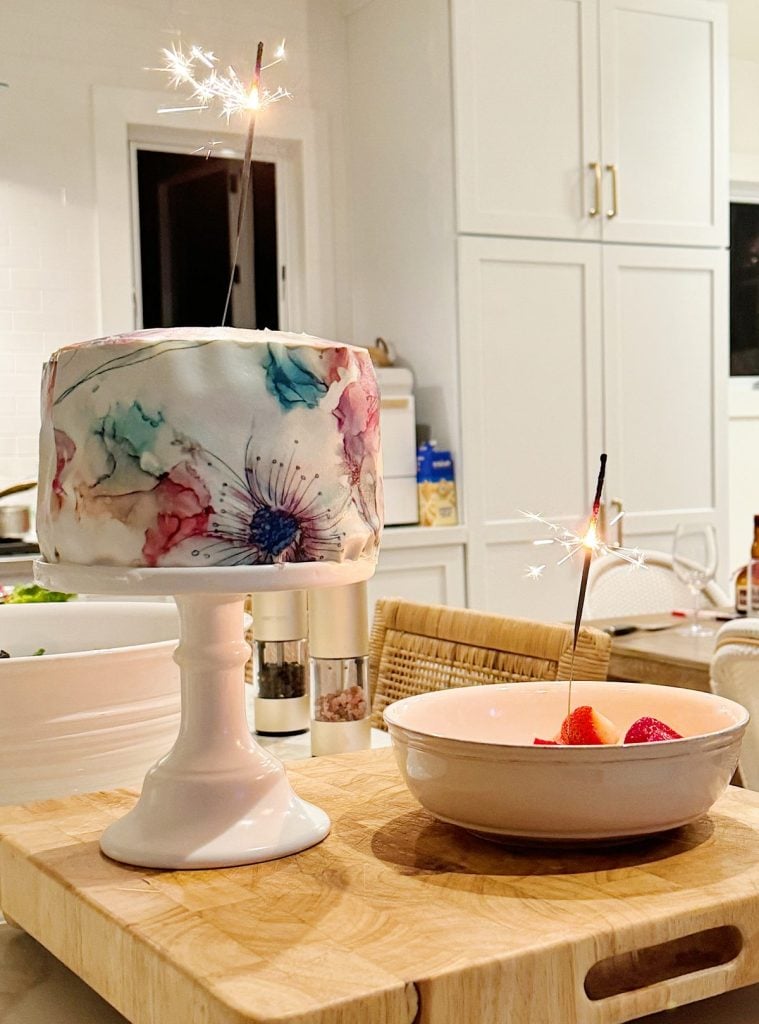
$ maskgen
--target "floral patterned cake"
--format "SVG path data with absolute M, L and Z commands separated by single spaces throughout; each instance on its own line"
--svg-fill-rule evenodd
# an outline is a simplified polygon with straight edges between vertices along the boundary
M 279 563 L 376 559 L 382 520 L 378 387 L 367 351 L 303 335 L 224 328 L 150 329 L 69 346 L 56 351 L 43 370 L 37 529 L 42 555 L 48 562 L 158 567 L 268 565 Z

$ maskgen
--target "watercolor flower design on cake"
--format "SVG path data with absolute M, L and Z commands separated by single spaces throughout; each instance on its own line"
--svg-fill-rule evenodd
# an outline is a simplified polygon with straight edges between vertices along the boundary
M 230 478 L 222 481 L 219 508 L 212 516 L 207 532 L 211 542 L 192 551 L 193 556 L 208 559 L 215 565 L 267 564 L 312 561 L 338 560 L 344 535 L 340 530 L 340 524 L 349 495 L 332 494 L 331 498 L 320 488 L 320 473 L 307 473 L 297 460 L 297 446 L 286 463 L 277 459 L 266 460 L 260 455 L 253 455 L 251 444 L 246 455 L 244 480 L 225 467 Z
M 252 430 L 237 470 L 198 441 L 176 430 L 160 409 L 150 408 L 138 401 L 116 402 L 92 426 L 84 442 L 89 479 L 71 477 L 77 445 L 64 431 L 55 429 L 56 469 L 50 496 L 50 515 L 56 518 L 67 496 L 74 496 L 76 517 L 117 520 L 143 536 L 142 557 L 147 566 L 173 565 L 173 552 L 181 547 L 199 565 L 229 566 L 342 560 L 345 534 L 341 524 L 351 505 L 373 533 L 376 544 L 381 526 L 381 502 L 377 503 L 379 444 L 379 405 L 374 384 L 363 365 L 358 377 L 343 387 L 332 410 L 340 440 L 339 449 L 325 452 L 318 466 L 302 452 L 299 439 L 289 430 Z M 275 398 L 285 422 L 293 409 L 314 410 L 328 399 L 332 385 L 342 386 L 350 368 L 351 352 L 344 348 L 324 349 L 268 344 L 257 354 L 268 394 Z M 49 406 L 63 402 L 83 383 L 95 388 L 101 375 L 190 345 L 146 346 L 141 352 L 112 358 L 65 389 L 53 403 L 54 371 L 43 385 Z M 266 450 L 272 444 L 290 451 Z

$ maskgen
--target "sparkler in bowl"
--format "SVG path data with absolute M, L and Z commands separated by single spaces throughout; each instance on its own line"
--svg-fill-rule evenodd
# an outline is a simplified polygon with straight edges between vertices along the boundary
M 565 552 L 556 565 L 560 565 L 571 559 L 579 552 L 583 552 L 583 564 L 574 624 L 572 654 L 568 694 L 568 714 L 571 710 L 571 698 L 576 648 L 583 614 L 590 564 L 594 555 L 611 554 L 630 564 L 631 568 L 645 568 L 643 553 L 638 549 L 628 549 L 608 546 L 598 534 L 598 524 L 606 467 L 607 456 L 604 452 L 600 457 L 600 466 L 590 518 L 584 533 L 579 534 L 548 520 L 540 514 L 521 511 L 528 519 L 548 527 L 553 536 L 532 542 L 536 545 L 558 544 Z M 547 565 L 528 566 L 525 574 L 529 579 L 540 579 Z M 621 511 L 608 525 L 614 526 L 622 516 Z

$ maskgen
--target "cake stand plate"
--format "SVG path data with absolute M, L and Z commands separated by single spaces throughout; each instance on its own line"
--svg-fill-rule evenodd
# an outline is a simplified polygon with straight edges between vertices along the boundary
M 116 860 L 146 868 L 191 869 L 223 867 L 273 860 L 311 847 L 326 837 L 331 825 L 324 811 L 300 799 L 292 790 L 281 762 L 258 745 L 250 733 L 245 710 L 243 669 L 251 653 L 244 637 L 244 595 L 267 590 L 311 588 L 359 582 L 373 573 L 372 561 L 357 563 L 294 563 L 285 566 L 146 569 L 35 562 L 35 579 L 49 589 L 122 596 L 126 594 L 173 595 L 180 615 L 180 642 L 174 656 L 181 674 L 181 715 L 179 733 L 173 748 L 147 772 L 140 798 L 133 809 L 106 829 L 99 843 L 104 854 Z

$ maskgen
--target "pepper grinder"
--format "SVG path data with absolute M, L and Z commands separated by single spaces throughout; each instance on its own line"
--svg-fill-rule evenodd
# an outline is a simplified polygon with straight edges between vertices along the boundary
M 307 595 L 305 591 L 257 592 L 253 598 L 253 683 L 256 687 L 254 704 L 255 732 L 265 736 L 287 736 L 306 732 L 309 726 L 308 673 L 308 639 Z
M 311 591 L 308 600 L 311 704 L 311 755 L 333 754 L 369 748 L 371 744 L 369 693 L 369 639 L 366 582 Z

